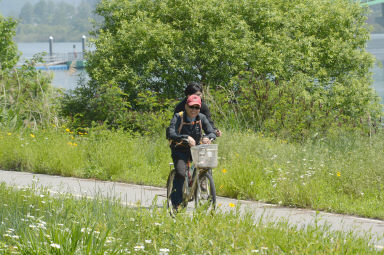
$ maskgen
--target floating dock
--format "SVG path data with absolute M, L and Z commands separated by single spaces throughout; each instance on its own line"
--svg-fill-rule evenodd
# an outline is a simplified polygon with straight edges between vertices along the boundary
M 51 63 L 43 65 L 40 65 L 36 66 L 36 69 L 39 70 L 69 70 L 70 68 L 81 69 L 85 68 L 86 64 L 86 61 L 84 60 L 72 60 L 74 61 L 69 61 L 57 63 Z

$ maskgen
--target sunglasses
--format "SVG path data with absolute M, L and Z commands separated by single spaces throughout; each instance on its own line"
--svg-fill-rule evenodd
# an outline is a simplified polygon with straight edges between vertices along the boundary
M 200 110 L 200 107 L 198 106 L 187 106 L 191 109 Z

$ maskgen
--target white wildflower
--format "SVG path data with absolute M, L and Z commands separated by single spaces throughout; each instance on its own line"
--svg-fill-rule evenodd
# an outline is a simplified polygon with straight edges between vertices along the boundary
M 29 212 L 27 215 L 27 218 L 35 219 L 35 217 L 31 215 L 30 214 Z
M 50 246 L 54 248 L 60 249 L 62 247 L 60 245 L 55 243 L 51 243 Z
M 164 255 L 169 253 L 170 250 L 167 248 L 161 248 L 159 249 L 160 253 L 160 254 L 164 254 Z
M 152 243 L 152 240 L 145 240 L 145 243 L 149 244 Z
M 111 242 L 115 240 L 115 238 L 113 237 L 107 237 L 106 242 L 107 243 L 113 243 Z
M 139 246 L 135 246 L 134 249 L 136 251 L 144 250 L 144 246 L 142 245 L 137 245 Z

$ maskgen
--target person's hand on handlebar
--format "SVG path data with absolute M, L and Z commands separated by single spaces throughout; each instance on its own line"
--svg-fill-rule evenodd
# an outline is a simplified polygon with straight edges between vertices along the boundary
M 192 147 L 196 145 L 196 141 L 190 136 L 188 136 L 188 143 L 190 147 Z
M 202 144 L 211 144 L 211 141 L 208 137 L 204 137 L 202 140 Z

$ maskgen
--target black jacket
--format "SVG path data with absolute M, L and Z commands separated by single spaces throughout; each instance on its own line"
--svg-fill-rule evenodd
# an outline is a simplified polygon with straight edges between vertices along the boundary
M 218 130 L 217 129 L 214 124 L 211 118 L 211 114 L 209 109 L 207 105 L 202 100 L 201 110 L 200 108 L 200 113 L 204 114 L 207 118 L 210 124 L 214 130 Z M 177 104 L 175 108 L 174 113 L 178 113 L 184 111 L 185 111 L 185 106 L 187 99 L 188 98 L 184 98 L 182 101 Z
M 181 116 L 179 112 L 175 114 L 170 123 L 169 130 L 168 129 L 169 135 L 168 139 L 172 140 L 171 147 L 172 150 L 176 150 L 189 151 L 189 147 L 182 143 L 184 139 L 185 141 L 190 135 L 196 142 L 198 145 L 202 137 L 207 137 L 211 139 L 216 139 L 215 131 L 210 124 L 207 118 L 204 114 L 199 113 L 194 122 L 192 123 L 189 121 L 187 119 L 185 111 L 184 111 Z M 183 120 L 184 122 L 179 134 L 179 128 L 182 122 Z M 199 120 L 202 124 L 200 126 Z M 204 131 L 205 135 L 202 135 Z

